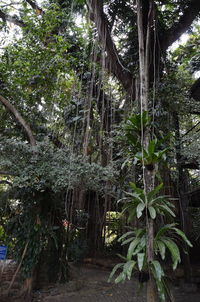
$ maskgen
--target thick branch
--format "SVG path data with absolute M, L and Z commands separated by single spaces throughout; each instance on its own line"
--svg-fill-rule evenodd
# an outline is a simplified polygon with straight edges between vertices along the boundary
M 30 128 L 30 127 L 17 110 L 11 103 L 2 96 L 0 94 L 0 101 L 8 110 L 12 112 L 16 119 L 21 125 L 24 129 L 29 139 L 31 146 L 35 146 L 36 144 L 36 142 L 32 132 Z
M 27 3 L 35 10 L 37 15 L 43 15 L 44 13 L 44 11 L 40 8 L 42 7 L 39 7 L 37 3 L 34 1 L 30 0 L 26 0 Z
M 5 13 L 1 10 L 0 11 L 0 18 L 5 22 L 7 21 L 12 23 L 16 25 L 21 27 L 25 27 L 25 23 L 16 16 L 11 16 Z
M 196 101 L 200 101 L 200 78 L 198 78 L 193 84 L 190 90 L 190 97 L 194 98 Z
M 164 33 L 162 35 L 162 39 L 161 37 L 162 43 L 162 49 L 165 50 L 173 43 L 178 39 L 179 39 L 182 34 L 186 32 L 189 27 L 190 27 L 192 23 L 198 15 L 200 11 L 200 0 L 191 0 L 187 7 L 186 8 L 183 13 L 180 17 L 178 22 L 174 23 L 173 26 Z
M 91 20 L 95 23 L 98 33 L 99 38 L 106 52 L 109 59 L 109 66 L 111 71 L 117 78 L 121 83 L 125 89 L 128 93 L 130 95 L 134 98 L 135 96 L 135 81 L 130 71 L 124 67 L 120 59 L 115 45 L 112 39 L 109 26 L 108 21 L 103 11 L 103 5 L 102 0 L 88 0 L 88 4 L 90 15 Z

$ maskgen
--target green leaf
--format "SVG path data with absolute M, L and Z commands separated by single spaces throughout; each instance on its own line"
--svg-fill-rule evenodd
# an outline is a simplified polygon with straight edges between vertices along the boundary
M 173 270 L 175 270 L 178 264 L 179 263 L 181 262 L 180 253 L 179 249 L 177 245 L 173 240 L 169 239 L 162 239 L 162 241 L 167 247 L 171 254 L 171 256 L 173 264 Z
M 146 236 L 143 236 L 140 240 L 140 242 L 133 253 L 132 256 L 134 256 L 141 252 L 141 251 L 145 251 L 146 249 Z
M 153 260 L 151 264 L 152 264 L 153 271 L 152 269 L 155 279 L 161 281 L 162 277 L 164 276 L 164 272 L 161 266 L 159 261 L 155 260 Z
M 175 205 L 171 202 L 167 200 L 163 200 L 164 204 L 165 204 L 169 207 L 173 209 L 175 209 Z
M 146 229 L 144 228 L 139 228 L 141 229 L 136 229 L 135 232 L 136 237 L 141 237 L 142 236 L 146 233 Z
M 165 258 L 166 247 L 164 243 L 162 241 L 158 240 L 156 243 L 158 247 L 160 255 L 161 255 L 162 260 L 166 259 Z
M 128 232 L 127 232 L 121 236 L 118 240 L 119 242 L 124 240 L 124 239 L 130 235 L 134 235 L 136 233 L 134 231 L 130 231 Z
M 159 205 L 159 209 L 160 209 L 165 213 L 167 213 L 174 217 L 176 216 L 174 212 L 166 205 Z
M 116 272 L 119 268 L 123 267 L 124 263 L 120 263 L 116 265 L 115 266 L 112 271 L 109 277 L 108 282 L 110 282 Z
M 156 280 L 156 284 L 158 289 L 159 296 L 161 300 L 161 301 L 165 302 L 166 301 L 166 297 L 165 297 L 167 290 L 166 286 L 164 282 L 163 277 L 162 280 Z M 172 299 L 169 301 L 173 301 Z
M 133 199 L 132 203 L 133 202 L 137 202 L 135 201 L 139 202 L 143 202 L 142 198 L 139 196 L 142 196 L 137 194 L 137 193 L 128 192 L 124 192 L 127 193 L 125 194 L 132 197 Z
M 149 213 L 151 218 L 154 219 L 156 218 L 156 211 L 154 207 L 150 206 L 148 207 Z
M 121 245 L 122 245 L 122 246 L 127 244 L 128 243 L 129 243 L 135 239 L 135 237 L 130 237 L 132 238 L 129 238 L 123 241 Z
M 149 154 L 153 154 L 155 152 L 156 140 L 151 140 L 149 143 L 148 148 L 148 152 Z
M 115 278 L 115 283 L 121 283 L 119 282 L 125 281 L 126 278 L 126 274 L 123 272 L 122 271 L 116 279 Z
M 129 208 L 130 210 L 133 206 L 132 203 L 129 202 L 123 206 L 123 210 L 122 210 L 121 214 L 123 214 L 128 211 L 129 211 Z
M 153 190 L 149 192 L 147 196 L 148 196 L 148 200 L 150 200 L 162 189 L 163 185 L 163 183 L 160 184 L 153 189 Z
M 180 237 L 191 247 L 193 247 L 193 246 L 184 233 L 184 232 L 177 228 L 173 228 Z
M 120 254 L 116 254 L 119 258 L 125 261 L 127 260 L 125 256 L 124 258 L 124 256 Z
M 145 253 L 138 253 L 137 256 L 137 260 L 139 271 L 141 271 L 143 267 L 145 255 Z
M 166 153 L 168 150 L 168 148 L 165 149 L 161 151 L 157 152 L 157 157 L 160 159 L 166 160 Z
M 83 4 L 81 5 L 85 4 L 86 1 L 84 0 L 77 0 L 75 1 L 79 4 Z
M 135 267 L 136 261 L 132 260 L 130 261 L 128 261 L 124 266 L 123 272 L 126 274 L 128 279 L 130 280 L 131 278 L 133 268 Z
M 160 229 L 157 233 L 155 237 L 155 241 L 159 240 L 163 235 L 164 234 L 168 231 L 173 229 L 173 228 L 176 224 L 174 223 L 172 224 L 167 224 L 165 225 L 161 228 Z
M 137 187 L 135 183 L 131 182 L 129 184 L 133 191 L 134 191 L 140 195 L 142 192 L 143 194 L 143 190 L 142 189 Z
M 140 239 L 139 238 L 135 238 L 131 243 L 129 246 L 127 256 L 127 260 L 131 260 L 132 256 L 134 252 L 134 251 L 139 243 L 140 243 Z
M 168 196 L 166 195 L 162 195 L 157 197 L 156 197 L 152 199 L 151 200 L 149 203 L 149 204 L 158 203 L 156 204 L 161 203 L 162 205 L 162 203 L 174 205 L 170 203 L 169 203 L 166 198 L 168 198 Z
M 139 203 L 136 209 L 137 214 L 137 218 L 140 218 L 142 215 L 142 213 L 145 208 L 145 204 L 143 203 Z
M 149 162 L 150 164 L 151 160 L 151 155 L 150 157 L 148 153 L 144 148 L 143 153 L 143 155 L 141 151 L 141 160 L 143 156 L 145 160 L 145 163 L 148 163 Z
M 126 197 L 124 197 L 120 199 L 116 202 L 119 203 L 123 201 L 128 200 L 128 198 Z M 125 191 L 125 193 L 126 193 L 126 192 Z

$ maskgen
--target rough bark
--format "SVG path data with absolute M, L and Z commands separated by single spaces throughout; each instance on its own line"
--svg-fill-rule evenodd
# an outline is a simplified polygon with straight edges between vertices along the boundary
M 111 36 L 109 24 L 105 14 L 103 10 L 103 0 L 88 0 L 88 6 L 91 20 L 95 23 L 98 33 L 99 39 L 104 49 L 107 53 L 109 60 L 110 71 L 113 73 L 123 86 L 129 95 L 134 99 L 135 97 L 135 90 L 134 92 L 135 84 L 135 80 L 133 76 L 129 70 L 125 67 L 120 58 L 116 47 Z
M 31 146 L 36 146 L 36 141 L 33 134 L 31 129 L 27 122 L 24 119 L 15 107 L 6 99 L 2 96 L 0 94 L 0 102 L 13 114 L 20 125 L 22 126 L 26 133 L 30 142 Z

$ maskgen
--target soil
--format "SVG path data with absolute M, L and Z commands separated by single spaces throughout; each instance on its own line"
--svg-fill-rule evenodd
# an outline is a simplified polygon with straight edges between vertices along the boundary
M 110 269 L 103 267 L 99 267 L 96 265 L 86 264 L 80 267 L 73 265 L 72 271 L 75 278 L 66 284 L 49 286 L 41 290 L 34 291 L 31 301 L 34 302 L 146 302 L 145 291 L 145 286 L 139 290 L 138 286 L 138 282 L 135 275 L 131 281 L 127 281 L 123 284 L 117 284 L 107 282 L 110 273 Z M 200 302 L 200 288 L 198 282 L 186 284 L 181 278 L 176 278 L 176 282 L 172 282 L 171 286 L 172 288 L 175 302 Z M 22 299 L 18 298 L 14 293 L 13 296 L 5 299 L 0 298 L 0 302 L 22 302 Z

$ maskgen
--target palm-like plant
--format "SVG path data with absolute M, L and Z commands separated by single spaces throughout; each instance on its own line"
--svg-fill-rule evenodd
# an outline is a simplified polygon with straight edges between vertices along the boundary
M 166 160 L 166 152 L 169 150 L 166 148 L 160 151 L 160 142 L 156 139 L 152 139 L 149 143 L 147 148 L 142 148 L 142 151 L 136 153 L 134 162 L 136 163 L 139 161 L 143 163 L 149 170 L 153 169 L 155 164 L 156 163 L 160 162 L 162 160 Z
M 148 241 L 146 228 L 132 229 L 119 238 L 118 240 L 123 245 L 128 245 L 126 257 L 120 256 L 124 262 L 117 264 L 114 268 L 110 276 L 109 281 L 114 276 L 118 269 L 122 270 L 115 280 L 116 283 L 121 282 L 126 280 L 126 278 L 130 280 L 133 270 L 143 271 L 147 273 L 151 271 L 156 283 L 161 300 L 165 302 L 166 287 L 164 270 L 161 262 L 165 260 L 167 252 L 171 255 L 173 269 L 175 270 L 178 264 L 181 260 L 180 255 L 179 245 L 178 243 L 182 241 L 186 242 L 190 246 L 192 246 L 190 242 L 182 231 L 177 228 L 177 224 L 173 223 L 171 224 L 167 224 L 160 228 L 154 237 L 154 252 L 157 258 L 148 264 L 147 259 L 147 245 Z M 134 217 L 141 218 L 146 215 L 155 220 L 158 215 L 167 215 L 175 217 L 175 213 L 173 211 L 174 205 L 169 201 L 165 195 L 157 196 L 163 185 L 159 185 L 147 194 L 141 189 L 137 187 L 134 183 L 129 183 L 134 192 L 126 192 L 126 197 L 121 201 L 125 202 L 123 209 L 123 212 L 128 212 L 128 221 L 133 221 Z
M 169 215 L 175 217 L 175 215 L 173 211 L 174 206 L 173 203 L 169 202 L 167 198 L 169 197 L 165 195 L 163 195 L 157 196 L 158 192 L 160 191 L 163 186 L 163 184 L 161 184 L 154 188 L 153 190 L 146 194 L 142 189 L 137 187 L 134 183 L 130 182 L 130 186 L 133 191 L 134 192 L 126 192 L 126 197 L 122 199 L 124 200 L 122 201 L 126 201 L 123 207 L 123 212 L 121 213 L 127 212 L 129 213 L 128 218 L 128 222 L 131 222 L 136 215 L 138 219 L 147 213 L 148 213 L 152 219 L 156 218 L 157 214 L 164 215 L 162 216 Z
M 179 242 L 183 241 L 190 246 L 192 246 L 188 239 L 182 231 L 178 229 L 176 223 L 167 224 L 161 227 L 156 234 L 153 227 L 154 232 L 151 243 L 153 247 L 152 257 L 150 259 L 148 247 L 149 241 L 148 237 L 150 222 L 154 227 L 156 223 L 152 223 L 162 216 L 166 218 L 168 215 L 171 219 L 175 216 L 173 203 L 170 200 L 169 196 L 159 194 L 164 184 L 160 184 L 150 191 L 146 192 L 146 190 L 139 188 L 134 183 L 130 183 L 131 192 L 125 192 L 125 197 L 119 201 L 124 203 L 122 213 L 128 214 L 128 223 L 134 222 L 134 219 L 140 220 L 140 225 L 144 225 L 144 228 L 132 229 L 119 238 L 120 243 L 128 246 L 126 257 L 120 256 L 124 261 L 115 266 L 109 278 L 110 280 L 120 268 L 122 270 L 115 280 L 116 283 L 123 281 L 127 278 L 130 280 L 133 270 L 137 270 L 146 274 L 146 276 L 153 276 L 159 293 L 160 299 L 164 302 L 167 291 L 165 280 L 165 275 L 162 262 L 166 257 L 167 252 L 171 255 L 173 269 L 175 270 L 178 264 L 181 260 L 179 246 Z M 146 111 L 142 114 L 137 114 L 128 119 L 125 129 L 126 138 L 131 149 L 130 152 L 131 158 L 137 163 L 139 160 L 151 174 L 155 169 L 155 165 L 166 159 L 166 155 L 167 149 L 161 148 L 162 140 L 155 139 L 149 140 L 148 145 L 143 146 L 142 134 L 150 125 L 150 119 Z
M 141 114 L 134 114 L 130 116 L 127 120 L 125 127 L 125 134 L 128 144 L 135 150 L 140 150 L 141 146 L 141 137 L 142 131 L 143 131 L 149 126 L 151 121 L 149 116 L 147 112 L 145 111 Z

